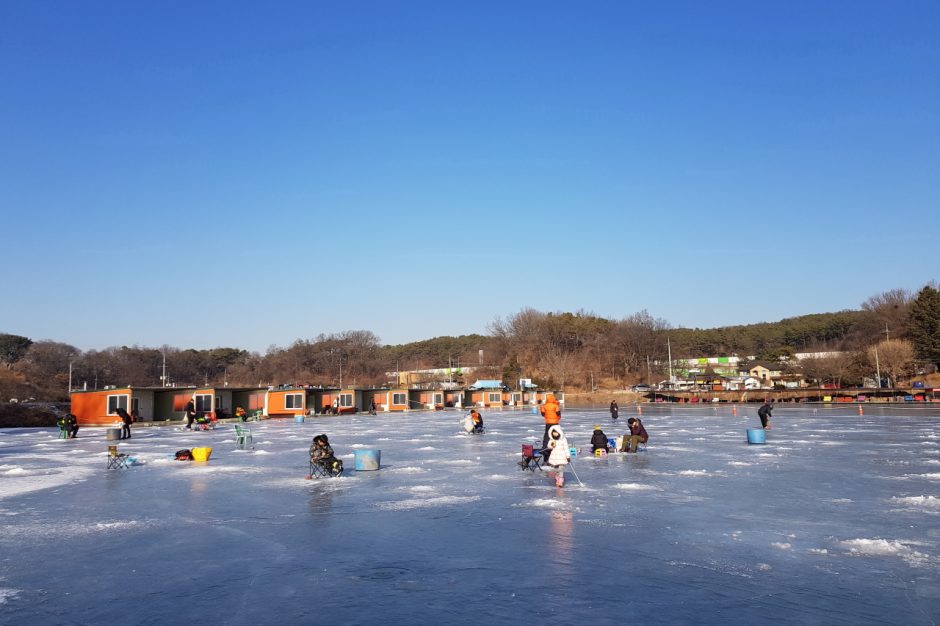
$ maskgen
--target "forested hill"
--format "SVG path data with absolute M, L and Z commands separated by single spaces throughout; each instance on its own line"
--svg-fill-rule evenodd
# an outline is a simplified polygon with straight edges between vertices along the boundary
M 818 350 L 856 349 L 868 341 L 873 330 L 878 331 L 865 311 L 842 311 L 835 313 L 813 314 L 784 319 L 778 322 L 770 322 L 706 329 L 677 328 L 669 331 L 669 336 L 684 357 L 730 355 L 758 355 L 762 358 L 770 358 L 791 353 Z
M 355 330 L 298 340 L 286 347 L 272 347 L 263 354 L 230 346 L 205 350 L 124 346 L 85 351 L 59 341 L 35 341 L 23 336 L 0 333 L 0 402 L 13 397 L 55 400 L 67 398 L 69 364 L 74 388 L 100 388 L 106 385 L 159 386 L 165 361 L 169 384 L 252 386 L 276 384 L 338 385 L 388 385 L 388 372 L 450 367 L 478 367 L 467 384 L 478 378 L 501 378 L 510 385 L 523 376 L 543 386 L 576 389 L 593 384 L 614 389 L 663 373 L 667 366 L 667 344 L 674 358 L 733 356 L 773 359 L 799 352 L 851 352 L 859 373 L 869 369 L 867 350 L 885 340 L 906 342 L 912 369 L 935 368 L 940 361 L 940 291 L 928 284 L 916 296 L 901 289 L 870 297 L 859 310 L 812 314 L 770 322 L 709 329 L 676 328 L 644 311 L 614 321 L 586 312 L 542 312 L 527 308 L 490 324 L 489 333 L 435 338 L 399 345 L 384 345 L 371 330 Z

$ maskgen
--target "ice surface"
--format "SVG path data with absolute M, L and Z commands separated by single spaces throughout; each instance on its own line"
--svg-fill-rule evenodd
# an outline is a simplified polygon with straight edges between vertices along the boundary
M 644 406 L 643 420 L 652 437 L 645 452 L 597 458 L 587 453 L 593 424 L 600 423 L 610 437 L 622 434 L 635 407 L 624 407 L 616 424 L 604 410 L 565 410 L 563 422 L 569 441 L 582 449 L 569 473 L 565 489 L 556 489 L 548 474 L 522 472 L 517 465 L 521 443 L 541 441 L 542 423 L 528 411 L 485 411 L 486 435 L 465 435 L 457 412 L 338 416 L 252 423 L 255 450 L 235 450 L 232 426 L 194 433 L 171 427 L 135 427 L 133 439 L 119 444 L 140 463 L 128 470 L 107 470 L 104 428 L 82 428 L 77 440 L 57 440 L 55 429 L 0 429 L 0 624 L 159 624 L 198 620 L 209 624 L 312 623 L 513 623 L 551 619 L 555 623 L 871 623 L 936 624 L 940 619 L 940 477 L 937 466 L 940 409 L 868 406 L 863 417 L 849 407 L 777 406 L 766 445 L 747 445 L 744 429 L 757 426 L 756 407 L 706 407 Z M 337 479 L 305 480 L 309 440 L 323 431 L 327 433 L 347 472 Z M 175 449 L 211 445 L 212 459 L 206 464 L 172 461 Z M 354 452 L 368 448 L 382 450 L 379 471 L 355 472 Z

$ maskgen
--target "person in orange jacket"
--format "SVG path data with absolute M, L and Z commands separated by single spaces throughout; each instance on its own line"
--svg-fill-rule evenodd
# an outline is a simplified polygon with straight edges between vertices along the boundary
M 549 435 L 549 431 L 552 426 L 559 424 L 561 416 L 561 408 L 553 393 L 547 393 L 545 402 L 540 408 L 540 412 L 544 419 L 545 427 L 542 449 L 544 450 L 548 448 Z

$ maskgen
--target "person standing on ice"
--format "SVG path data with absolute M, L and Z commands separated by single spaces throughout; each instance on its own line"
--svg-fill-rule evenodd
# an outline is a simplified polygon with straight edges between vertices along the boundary
M 763 429 L 771 429 L 770 420 L 772 416 L 773 404 L 773 399 L 767 399 L 759 409 L 758 414 Z
M 612 400 L 610 407 L 611 420 L 617 420 L 619 415 L 619 408 L 616 400 Z
M 120 439 L 127 439 L 131 438 L 130 428 L 132 421 L 130 414 L 124 409 L 119 407 L 115 411 L 122 421 L 122 426 Z
M 564 477 L 565 466 L 570 462 L 570 448 L 568 443 L 560 426 L 556 425 L 550 426 L 548 435 L 549 439 L 548 443 L 548 447 L 551 451 L 548 458 L 548 464 L 555 472 L 555 481 L 556 487 L 563 487 L 565 482 Z
M 556 426 L 560 423 L 561 413 L 561 408 L 553 393 L 547 393 L 545 403 L 540 407 L 540 412 L 544 419 L 545 425 L 545 431 L 543 437 L 542 450 L 548 449 L 549 437 L 549 432 L 552 426 Z
M 196 416 L 195 404 L 193 400 L 190 400 L 187 404 L 184 410 L 185 412 L 185 418 L 187 422 L 186 428 L 191 429 Z

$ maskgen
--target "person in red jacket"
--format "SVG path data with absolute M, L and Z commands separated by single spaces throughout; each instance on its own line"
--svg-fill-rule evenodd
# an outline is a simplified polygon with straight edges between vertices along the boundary
M 545 427 L 542 448 L 544 450 L 548 448 L 549 434 L 551 427 L 559 424 L 561 416 L 561 409 L 560 405 L 552 393 L 547 393 L 545 403 L 540 407 L 540 412 L 544 419 Z

